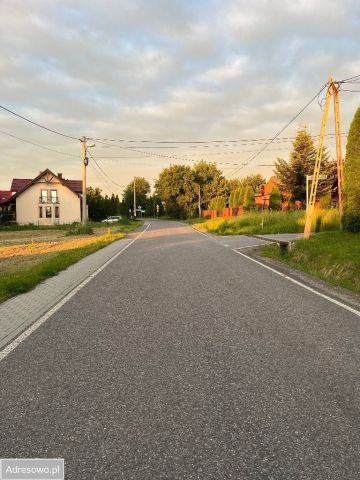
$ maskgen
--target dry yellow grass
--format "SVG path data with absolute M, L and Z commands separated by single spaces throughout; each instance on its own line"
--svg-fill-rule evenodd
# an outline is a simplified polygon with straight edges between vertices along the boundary
M 95 236 L 66 239 L 62 240 L 49 242 L 50 241 L 31 243 L 26 243 L 4 246 L 0 246 L 0 258 L 5 259 L 9 258 L 43 254 L 75 249 L 87 246 L 100 241 L 103 239 L 112 240 L 121 238 L 125 235 L 121 233 L 110 233 L 109 235 Z

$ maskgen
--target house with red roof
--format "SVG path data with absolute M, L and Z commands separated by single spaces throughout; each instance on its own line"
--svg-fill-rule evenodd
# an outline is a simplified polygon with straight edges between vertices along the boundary
M 272 176 L 265 184 L 261 185 L 260 189 L 260 193 L 255 194 L 255 205 L 259 208 L 269 208 L 270 202 L 270 195 L 272 191 L 275 187 L 280 188 L 280 181 L 276 176 Z M 291 195 L 285 192 L 282 192 L 282 208 L 286 210 L 289 206 L 289 202 Z
M 0 191 L 0 212 L 6 219 L 15 221 L 19 224 L 27 224 L 31 223 L 39 225 L 44 225 L 63 224 L 81 221 L 82 181 L 78 180 L 70 180 L 63 178 L 62 173 L 54 174 L 51 170 L 47 169 L 38 174 L 34 179 L 14 178 L 9 191 Z

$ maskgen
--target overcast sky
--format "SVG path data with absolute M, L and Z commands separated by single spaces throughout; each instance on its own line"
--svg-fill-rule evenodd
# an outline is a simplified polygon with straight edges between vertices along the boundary
M 76 137 L 83 136 L 112 139 L 174 141 L 233 140 L 272 137 L 317 92 L 330 75 L 340 80 L 360 73 L 360 0 L 198 0 L 194 1 L 164 0 L 0 0 L 0 104 L 51 128 Z M 106 191 L 122 192 L 120 185 L 127 184 L 135 174 L 154 179 L 163 167 L 180 161 L 176 157 L 186 158 L 182 164 L 201 159 L 217 161 L 227 177 L 234 171 L 234 164 L 244 163 L 260 145 L 247 144 L 208 144 L 187 145 L 111 142 L 112 149 L 96 141 L 93 156 L 122 158 L 99 158 L 98 163 L 110 178 L 104 179 L 93 167 L 89 168 L 90 184 L 100 186 Z M 46 166 L 68 178 L 80 178 L 79 142 L 51 134 L 0 111 L 0 130 L 59 151 L 64 155 L 30 145 L 0 133 L 1 161 L 0 189 L 8 189 L 12 177 L 33 177 Z M 259 172 L 269 178 L 273 169 L 259 165 L 272 164 L 277 156 L 288 158 L 290 143 L 276 143 L 239 172 L 238 176 Z M 322 113 L 316 101 L 282 136 L 292 136 L 300 124 L 307 125 L 311 134 L 318 135 Z M 360 93 L 344 93 L 341 98 L 343 132 L 347 130 L 360 98 Z

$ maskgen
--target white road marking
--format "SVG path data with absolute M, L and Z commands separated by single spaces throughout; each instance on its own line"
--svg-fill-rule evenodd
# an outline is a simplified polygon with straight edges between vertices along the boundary
M 120 255 L 148 230 L 151 224 L 150 222 L 143 231 L 141 231 L 138 235 L 94 272 L 91 274 L 70 292 L 46 313 L 18 336 L 0 352 L 0 361 L 7 357 L 11 352 L 27 338 L 75 295 L 87 284 Z
M 240 250 L 250 248 L 252 248 L 265 245 L 265 243 L 256 243 L 258 244 L 249 245 L 245 246 L 237 247 L 233 250 Z M 266 244 L 273 243 L 271 242 L 266 242 Z
M 360 317 L 360 311 L 353 308 L 327 295 L 322 293 L 311 287 L 273 268 L 245 254 L 240 252 L 236 249 L 233 249 L 234 252 L 259 265 L 286 279 L 291 282 L 313 293 L 318 296 L 323 298 L 352 313 Z

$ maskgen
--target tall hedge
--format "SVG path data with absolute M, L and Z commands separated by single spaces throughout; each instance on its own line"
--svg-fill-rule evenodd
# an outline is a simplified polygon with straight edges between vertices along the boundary
M 346 152 L 344 170 L 344 182 L 343 191 L 344 213 L 343 223 L 345 229 L 355 232 L 360 232 L 360 106 L 356 112 L 352 121 L 349 131 L 346 148 Z

